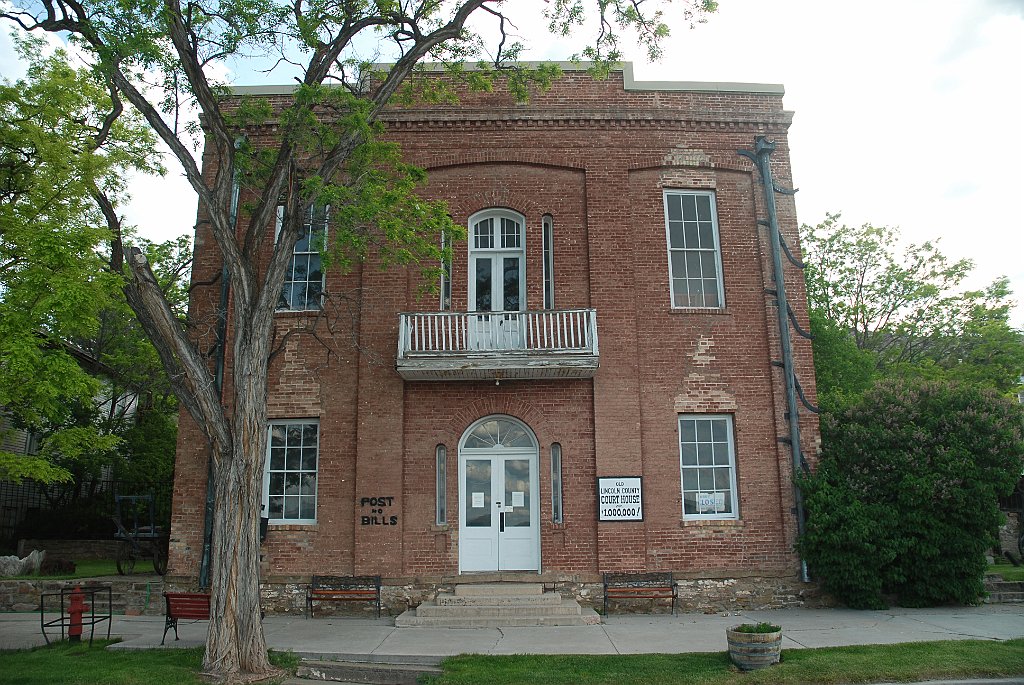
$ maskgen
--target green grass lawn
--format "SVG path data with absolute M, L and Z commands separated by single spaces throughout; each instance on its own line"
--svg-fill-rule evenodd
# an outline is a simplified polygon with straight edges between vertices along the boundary
M 987 641 L 951 641 L 812 649 L 783 650 L 783 663 L 759 671 L 743 673 L 733 667 L 725 653 L 703 653 L 672 655 L 595 655 L 552 656 L 532 655 L 500 656 L 459 656 L 444 661 L 445 674 L 430 681 L 431 685 L 520 685 L 638 685 L 652 683 L 663 685 L 724 685 L 820 683 L 856 683 L 953 678 L 973 676 L 1000 677 L 1024 674 L 1024 639 L 1003 642 Z
M 74 646 L 64 642 L 31 650 L 0 651 L 0 682 L 24 685 L 209 685 L 199 675 L 202 659 L 203 648 L 113 651 L 102 649 L 110 642 L 96 641 L 91 648 L 85 643 Z M 271 661 L 292 673 L 299 660 L 294 655 L 270 652 Z
M 85 559 L 80 561 L 76 561 L 76 570 L 74 574 L 67 574 L 47 576 L 33 575 L 15 576 L 14 579 L 25 580 L 32 580 L 36 579 L 45 580 L 55 580 L 93 577 L 114 575 L 118 574 L 115 561 L 106 559 Z M 138 563 L 146 563 L 145 559 Z M 146 567 L 142 567 L 144 571 Z
M 784 649 L 782 663 L 760 671 L 743 673 L 732 667 L 725 652 L 671 655 L 567 655 L 459 656 L 444 661 L 445 675 L 430 680 L 431 685 L 632 685 L 655 683 L 667 685 L 754 685 L 809 683 L 855 683 L 973 677 L 1004 677 L 1024 674 L 1024 639 L 1005 641 L 952 641 L 812 649 Z M 204 682 L 198 675 L 202 657 L 202 648 L 106 652 L 99 641 L 92 647 L 62 643 L 32 650 L 0 652 L 0 682 L 28 685 L 197 685 Z M 293 654 L 271 653 L 272 663 L 291 671 L 298 661 Z
M 1005 581 L 1024 581 L 1024 565 L 1020 566 L 1014 566 L 1009 562 L 1004 560 L 998 561 L 994 564 L 989 566 L 988 572 L 1002 575 Z

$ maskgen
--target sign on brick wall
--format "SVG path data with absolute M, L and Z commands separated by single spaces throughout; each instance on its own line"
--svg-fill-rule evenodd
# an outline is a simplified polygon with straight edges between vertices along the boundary
M 642 485 L 642 476 L 630 476 L 628 477 L 606 477 L 598 478 L 599 521 L 643 521 Z

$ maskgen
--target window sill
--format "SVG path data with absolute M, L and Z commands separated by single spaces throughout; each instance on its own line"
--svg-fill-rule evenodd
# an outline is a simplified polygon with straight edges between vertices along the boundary
M 275 316 L 293 316 L 316 315 L 320 314 L 323 310 L 321 307 L 316 309 L 299 310 L 289 309 L 277 309 L 274 313 Z
M 743 528 L 745 524 L 741 519 L 684 519 L 680 520 L 680 528 L 713 528 L 734 529 Z
M 318 531 L 319 527 L 318 523 L 276 523 L 271 520 L 268 524 L 268 528 L 277 531 L 301 530 L 302 531 Z
M 698 307 L 670 307 L 668 313 L 675 315 L 704 315 L 725 316 L 732 315 L 728 307 L 722 308 Z

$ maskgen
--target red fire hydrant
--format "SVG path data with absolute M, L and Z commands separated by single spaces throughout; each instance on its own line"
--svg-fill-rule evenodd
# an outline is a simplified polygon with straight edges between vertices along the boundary
M 70 595 L 70 599 L 68 611 L 69 615 L 69 629 L 68 633 L 70 642 L 80 642 L 82 633 L 82 620 L 84 612 L 89 611 L 89 606 L 85 603 L 84 594 L 81 590 L 80 586 L 76 586 Z

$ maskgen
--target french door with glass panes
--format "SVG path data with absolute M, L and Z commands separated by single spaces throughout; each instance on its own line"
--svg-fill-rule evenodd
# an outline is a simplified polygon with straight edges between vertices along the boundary
M 495 417 L 480 423 L 465 439 L 459 455 L 460 504 L 459 511 L 459 546 L 460 572 L 528 570 L 535 571 L 540 568 L 538 474 L 538 450 L 529 433 L 517 421 Z M 489 446 L 480 446 L 484 442 L 494 442 Z
M 469 262 L 469 310 L 480 313 L 472 318 L 471 335 L 471 347 L 478 349 L 515 349 L 523 346 L 523 338 L 519 316 L 511 313 L 523 311 L 525 300 L 525 260 L 522 217 L 503 211 L 478 214 L 471 222 L 471 236 Z

